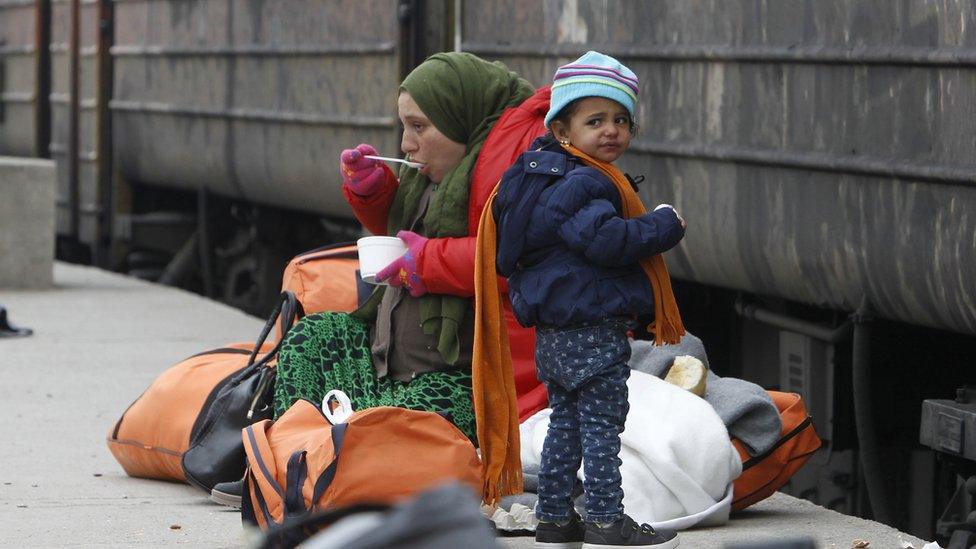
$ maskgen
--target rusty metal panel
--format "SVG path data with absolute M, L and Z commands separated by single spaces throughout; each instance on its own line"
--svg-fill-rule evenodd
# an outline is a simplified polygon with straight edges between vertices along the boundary
M 0 0 L 0 155 L 15 156 L 34 156 L 37 100 L 35 89 L 35 58 L 36 54 L 35 31 L 35 9 L 33 0 Z
M 303 0 L 204 0 L 193 2 L 178 0 L 116 0 L 116 40 L 112 52 L 115 68 L 115 84 L 112 103 L 117 162 L 121 175 L 132 182 L 195 189 L 203 187 L 217 193 L 262 204 L 276 205 L 343 217 L 352 215 L 341 196 L 336 163 L 341 149 L 368 141 L 387 154 L 396 156 L 399 150 L 394 94 L 399 81 L 397 0 L 341 1 Z
M 548 82 L 555 67 L 592 48 L 618 57 L 640 75 L 641 91 L 637 115 L 641 132 L 620 164 L 625 170 L 649 176 L 644 195 L 647 203 L 673 202 L 690 222 L 687 238 L 668 260 L 679 278 L 850 311 L 866 296 L 885 318 L 976 334 L 976 104 L 976 5 L 969 2 L 905 0 L 881 3 L 846 0 L 605 2 L 596 0 L 525 2 L 463 3 L 462 49 L 504 62 L 538 85 Z

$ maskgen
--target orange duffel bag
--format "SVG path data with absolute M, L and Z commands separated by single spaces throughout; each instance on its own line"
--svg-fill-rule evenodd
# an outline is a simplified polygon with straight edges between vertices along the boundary
M 166 370 L 128 407 L 107 435 L 107 443 L 112 454 L 130 476 L 192 483 L 208 491 L 217 482 L 240 478 L 244 468 L 239 433 L 243 426 L 272 415 L 268 404 L 275 372 L 274 368 L 280 343 L 266 342 L 276 323 L 280 330 L 287 330 L 297 315 L 295 297 L 284 291 L 255 343 L 237 343 L 191 356 Z M 250 417 L 256 409 L 258 417 Z
M 779 411 L 782 425 L 780 438 L 768 451 L 756 456 L 750 456 L 741 442 L 733 437 L 732 442 L 743 461 L 743 470 L 741 475 L 734 481 L 732 511 L 737 511 L 745 508 L 772 495 L 792 477 L 821 446 L 821 441 L 816 432 L 812 421 L 799 394 L 774 391 L 767 391 Z
M 470 486 L 473 494 L 481 494 L 481 464 L 471 441 L 448 420 L 435 413 L 394 407 L 377 407 L 355 412 L 345 422 L 332 425 L 316 405 L 304 400 L 299 400 L 275 422 L 265 420 L 245 428 L 242 432 L 248 464 L 243 494 L 242 513 L 244 520 L 258 525 L 263 529 L 282 524 L 286 519 L 346 505 L 365 503 L 390 504 L 442 483 L 455 480 Z
M 358 273 L 359 265 L 356 243 L 346 242 L 321 247 L 298 255 L 289 262 L 283 274 L 282 291 L 292 291 L 301 305 L 306 315 L 326 311 L 350 312 L 356 309 L 359 303 L 359 277 Z
M 185 482 L 186 478 L 181 463 L 182 456 L 189 446 L 192 433 L 220 389 L 247 365 L 254 348 L 255 342 L 233 344 L 196 354 L 176 364 L 160 374 L 144 393 L 129 406 L 107 435 L 108 448 L 129 476 Z M 260 353 L 267 353 L 275 346 L 269 342 L 261 346 Z
M 291 259 L 285 268 L 282 279 L 282 290 L 293 293 L 301 307 L 300 316 L 309 315 L 325 311 L 344 312 L 353 312 L 374 288 L 361 280 L 358 272 L 359 266 L 357 245 L 353 241 L 324 246 L 298 255 Z M 280 328 L 276 336 L 280 339 L 283 335 Z

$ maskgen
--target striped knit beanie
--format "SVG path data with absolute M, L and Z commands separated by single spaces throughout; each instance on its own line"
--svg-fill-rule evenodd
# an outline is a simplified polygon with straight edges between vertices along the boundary
M 588 51 L 578 59 L 557 69 L 553 78 L 550 107 L 544 122 L 547 127 L 563 108 L 576 99 L 587 97 L 604 97 L 615 101 L 626 107 L 633 121 L 638 91 L 638 79 L 634 72 L 612 57 L 593 51 Z

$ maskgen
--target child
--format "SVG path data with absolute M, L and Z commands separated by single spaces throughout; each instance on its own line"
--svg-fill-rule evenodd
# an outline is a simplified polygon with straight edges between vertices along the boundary
M 666 268 L 658 255 L 676 245 L 683 237 L 685 224 L 672 207 L 663 204 L 647 214 L 622 173 L 612 165 L 627 149 L 635 129 L 634 112 L 638 88 L 636 75 L 612 57 L 591 51 L 555 72 L 550 109 L 544 120 L 551 133 L 537 140 L 503 176 L 493 210 L 498 227 L 496 266 L 500 275 L 508 277 L 509 295 L 519 323 L 537 328 L 536 372 L 548 391 L 552 413 L 543 451 L 538 493 L 536 548 L 677 547 L 675 532 L 655 531 L 624 514 L 619 466 L 620 437 L 628 410 L 629 344 L 627 332 L 639 328 L 635 318 L 655 310 L 657 341 L 677 339 L 683 331 L 670 288 Z M 584 467 L 586 525 L 574 511 L 571 494 L 581 461 Z

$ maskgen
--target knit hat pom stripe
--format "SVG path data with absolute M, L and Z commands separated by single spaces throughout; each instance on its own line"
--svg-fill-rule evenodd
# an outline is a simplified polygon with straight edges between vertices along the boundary
M 637 99 L 637 95 L 629 87 L 610 82 L 603 78 L 574 78 L 557 82 L 552 85 L 552 90 L 568 85 L 580 83 L 590 83 L 603 85 L 615 88 L 623 92 L 635 102 Z
M 579 71 L 559 71 L 554 78 L 554 82 L 579 76 L 591 76 L 605 78 L 609 78 L 623 84 L 632 90 L 635 95 L 638 91 L 637 86 L 625 79 L 618 77 L 616 73 L 605 74 L 605 71 L 589 70 L 581 70 Z
M 577 64 L 573 63 L 557 68 L 554 79 L 560 78 L 560 74 L 566 71 L 574 71 L 583 69 L 590 70 L 594 70 L 606 72 L 611 74 L 634 85 L 635 89 L 639 82 L 636 76 L 629 76 L 626 74 L 613 68 L 589 64 Z

